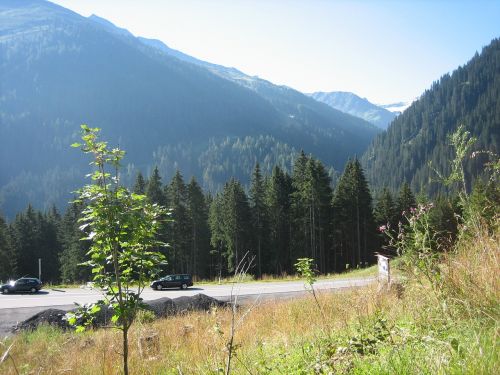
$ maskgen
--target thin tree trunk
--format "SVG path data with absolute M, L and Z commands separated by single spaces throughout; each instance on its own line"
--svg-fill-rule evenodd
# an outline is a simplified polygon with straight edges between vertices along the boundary
M 261 244 L 262 230 L 260 222 L 260 215 L 258 215 L 258 232 L 259 230 L 258 237 L 258 266 L 259 278 L 263 277 L 262 276 L 261 259 Z
M 129 371 L 128 366 L 128 328 L 124 328 L 126 327 L 124 325 L 123 334 L 123 363 L 124 375 L 128 375 Z M 128 325 L 128 321 L 124 324 Z
M 357 223 L 357 238 L 358 256 L 358 264 L 361 263 L 361 252 L 360 233 L 360 224 L 359 209 L 358 196 L 356 199 Z

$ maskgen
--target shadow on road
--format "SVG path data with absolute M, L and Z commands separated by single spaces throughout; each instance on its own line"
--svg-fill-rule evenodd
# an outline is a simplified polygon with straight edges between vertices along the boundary
M 160 289 L 162 290 L 152 289 L 155 291 L 160 292 L 177 291 L 182 291 L 182 289 L 176 288 L 170 288 L 166 289 Z M 186 291 L 190 291 L 192 290 L 197 291 L 204 290 L 203 288 L 191 287 L 188 288 L 183 290 Z
M 29 292 L 12 292 L 0 294 L 1 295 L 5 296 L 12 295 L 46 295 L 50 293 L 47 291 L 39 291 L 35 293 L 32 293 L 28 291 Z

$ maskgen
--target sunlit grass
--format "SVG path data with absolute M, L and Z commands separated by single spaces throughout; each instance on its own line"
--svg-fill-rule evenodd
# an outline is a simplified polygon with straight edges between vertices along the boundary
M 338 279 L 364 277 L 371 277 L 377 275 L 377 266 L 370 266 L 370 267 L 355 269 L 340 273 L 332 273 L 320 275 L 318 276 L 318 280 Z M 290 275 L 285 274 L 281 275 L 271 275 L 265 274 L 260 278 L 256 278 L 255 276 L 248 274 L 238 282 L 246 283 L 269 282 L 278 282 L 297 281 L 301 280 L 299 276 L 294 274 Z M 215 285 L 234 284 L 234 277 L 224 277 L 220 279 L 203 279 L 197 280 L 195 277 L 194 281 L 196 284 L 201 286 L 206 285 Z M 86 284 L 70 283 L 48 283 L 43 285 L 45 289 L 55 289 L 80 288 Z

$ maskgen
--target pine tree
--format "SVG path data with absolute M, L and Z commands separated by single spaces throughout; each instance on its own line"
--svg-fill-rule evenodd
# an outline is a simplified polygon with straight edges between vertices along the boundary
M 14 277 L 14 273 L 15 268 L 13 252 L 11 241 L 9 228 L 4 218 L 0 214 L 0 282 L 6 282 L 10 278 Z
M 205 277 L 209 276 L 209 266 L 210 236 L 210 230 L 208 224 L 208 207 L 202 190 L 194 177 L 192 177 L 187 187 L 187 209 L 190 222 L 191 234 L 189 238 L 191 251 L 190 258 L 190 268 L 192 273 L 201 277 Z
M 227 252 L 224 229 L 223 228 L 223 209 L 222 194 L 218 194 L 212 199 L 209 208 L 210 245 L 211 244 L 213 250 L 211 251 L 212 259 L 215 258 L 211 268 L 212 269 L 211 274 L 213 276 L 218 275 L 219 281 L 226 270 L 224 263 L 224 256 Z
M 146 182 L 141 172 L 139 171 L 137 175 L 135 183 L 133 188 L 133 192 L 137 194 L 145 195 L 146 193 Z
M 291 244 L 291 255 L 293 259 L 305 257 L 312 257 L 312 251 L 309 239 L 310 231 L 309 200 L 307 168 L 308 158 L 302 150 L 294 163 L 292 175 L 292 184 L 293 190 L 291 194 L 291 207 L 292 211 L 291 215 L 292 231 L 293 238 Z
M 177 170 L 170 183 L 165 190 L 165 195 L 169 204 L 168 208 L 170 209 L 172 221 L 168 224 L 168 242 L 170 246 L 169 253 L 171 272 L 177 273 L 192 272 L 190 265 L 191 243 L 190 238 L 192 230 L 187 208 L 187 190 L 181 173 Z
M 343 269 L 348 263 L 350 267 L 358 267 L 374 261 L 373 254 L 377 245 L 375 227 L 372 210 L 372 201 L 370 192 L 359 161 L 355 159 L 348 162 L 337 187 L 332 201 L 333 209 L 334 243 L 335 262 L 334 263 L 337 270 Z
M 162 186 L 161 177 L 157 167 L 155 167 L 152 174 L 149 179 L 147 184 L 146 193 L 147 196 L 152 203 L 155 203 L 160 205 L 165 206 L 166 201 Z
M 86 255 L 89 249 L 90 241 L 80 241 L 83 235 L 81 230 L 79 229 L 80 225 L 78 219 L 81 217 L 82 205 L 77 203 L 72 203 L 67 209 L 61 220 L 59 236 L 61 244 L 61 252 L 59 258 L 61 280 L 64 282 L 82 282 L 88 280 L 90 275 L 89 269 L 80 265 L 86 260 Z
M 292 236 L 291 217 L 291 204 L 292 182 L 290 176 L 277 166 L 275 166 L 270 177 L 267 182 L 266 187 L 266 201 L 269 211 L 270 247 L 272 250 L 271 256 L 273 267 L 271 271 L 276 274 L 289 273 L 293 272 L 292 266 L 295 262 L 291 255 L 291 240 Z
M 396 204 L 390 191 L 386 186 L 384 188 L 377 198 L 376 203 L 374 210 L 374 217 L 376 225 L 380 226 L 389 224 L 390 227 L 394 227 L 397 223 L 398 215 L 398 209 Z
M 224 239 L 227 252 L 226 256 L 227 262 L 227 268 L 229 272 L 233 272 L 245 253 L 249 252 L 250 256 L 254 255 L 251 246 L 251 234 L 254 232 L 251 224 L 251 213 L 247 197 L 241 184 L 233 178 L 225 185 L 222 196 L 222 216 Z
M 269 236 L 268 232 L 268 210 L 265 204 L 265 192 L 264 181 L 261 174 L 258 162 L 255 166 L 251 181 L 250 194 L 250 200 L 252 216 L 252 222 L 254 230 L 254 238 L 257 261 L 257 273 L 259 277 L 262 277 L 263 267 L 267 273 L 268 271 L 270 262 L 268 251 Z
M 38 213 L 39 231 L 38 249 L 40 258 L 42 263 L 42 278 L 46 281 L 56 282 L 60 280 L 60 270 L 59 259 L 61 251 L 61 244 L 59 236 L 60 230 L 59 230 L 61 219 L 60 215 L 54 205 L 47 214 Z
M 380 228 L 389 227 L 392 230 L 396 230 L 398 224 L 399 218 L 397 206 L 390 191 L 386 186 L 384 188 L 377 198 L 374 210 L 374 219 L 377 227 Z M 387 246 L 389 242 L 388 238 L 381 229 L 379 229 L 378 237 L 380 246 L 383 247 Z
M 397 213 L 400 220 L 404 217 L 403 216 L 408 214 L 411 208 L 416 208 L 416 199 L 408 183 L 404 182 L 401 188 L 398 196 L 396 205 L 397 207 Z
M 25 212 L 17 214 L 12 224 L 13 244 L 13 248 L 15 256 L 16 271 L 16 275 L 21 276 L 25 276 L 38 277 L 38 259 L 40 254 L 39 249 L 40 227 L 37 213 L 30 204 L 28 206 Z
M 292 194 L 292 200 L 294 235 L 293 241 L 294 245 L 293 256 L 295 259 L 306 256 L 315 259 L 317 265 L 322 272 L 326 271 L 327 265 L 327 248 L 330 218 L 330 212 L 331 190 L 330 185 L 331 181 L 326 170 L 320 161 L 316 160 L 311 156 L 307 156 L 302 152 L 297 159 L 293 169 L 292 182 L 294 190 Z

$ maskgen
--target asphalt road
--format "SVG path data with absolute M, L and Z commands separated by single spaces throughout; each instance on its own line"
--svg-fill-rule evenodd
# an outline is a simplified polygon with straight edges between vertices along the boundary
M 11 328 L 16 324 L 47 308 L 56 308 L 64 310 L 69 310 L 75 307 L 75 303 L 81 304 L 95 302 L 103 297 L 99 291 L 82 288 L 74 289 L 42 289 L 38 294 L 14 294 L 0 295 L 0 337 L 7 335 Z M 246 283 L 235 285 L 232 291 L 232 285 L 196 285 L 186 290 L 171 289 L 160 291 L 156 291 L 146 288 L 142 294 L 142 298 L 147 301 L 163 297 L 175 298 L 181 296 L 189 296 L 201 293 L 223 300 L 228 300 L 231 293 L 239 296 L 241 302 L 258 299 L 263 300 L 289 298 L 305 293 L 304 284 L 301 280 L 289 282 L 264 282 Z M 335 290 L 365 286 L 377 280 L 374 276 L 366 278 L 359 278 L 328 280 L 322 280 L 315 283 L 315 290 Z

